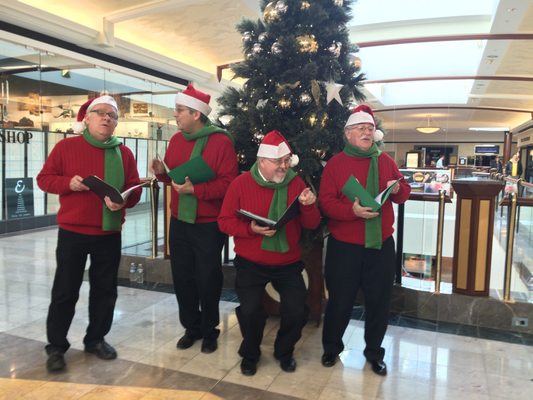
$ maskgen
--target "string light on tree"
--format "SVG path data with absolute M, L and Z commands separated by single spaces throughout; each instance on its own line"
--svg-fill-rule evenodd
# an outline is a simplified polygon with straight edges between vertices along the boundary
M 337 6 L 342 7 L 343 5 L 344 0 L 334 0 L 334 4 Z

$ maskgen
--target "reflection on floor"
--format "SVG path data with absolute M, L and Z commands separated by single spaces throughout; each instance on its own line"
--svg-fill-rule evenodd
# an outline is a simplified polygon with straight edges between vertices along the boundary
M 321 329 L 312 324 L 306 326 L 295 353 L 298 364 L 295 374 L 282 372 L 272 354 L 278 320 L 270 318 L 266 327 L 258 373 L 253 377 L 245 377 L 240 374 L 238 350 L 240 334 L 234 311 L 236 304 L 231 301 L 221 301 L 221 334 L 218 350 L 212 354 L 201 353 L 199 343 L 186 350 L 176 350 L 176 342 L 183 332 L 178 320 L 176 300 L 172 294 L 120 286 L 113 328 L 106 339 L 117 348 L 119 358 L 113 361 L 103 361 L 83 351 L 82 340 L 86 326 L 88 285 L 83 283 L 75 317 L 69 335 L 72 346 L 66 355 L 67 369 L 64 373 L 48 374 L 45 367 L 45 321 L 55 264 L 56 229 L 50 230 L 0 238 L 0 379 L 0 399 L 38 398 L 83 399 L 273 399 L 403 399 L 529 399 L 533 390 L 533 346 L 529 345 L 453 334 L 437 329 L 422 330 L 400 322 L 390 326 L 384 344 L 390 373 L 384 378 L 373 374 L 363 357 L 363 322 L 357 318 L 351 321 L 344 337 L 346 348 L 341 355 L 341 362 L 331 368 L 321 367 Z

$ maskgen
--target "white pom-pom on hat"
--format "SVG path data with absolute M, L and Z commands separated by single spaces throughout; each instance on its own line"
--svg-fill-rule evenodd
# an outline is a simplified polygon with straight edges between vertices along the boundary
M 381 130 L 377 129 L 376 129 L 374 133 L 374 134 L 373 138 L 375 142 L 379 142 L 383 140 L 384 134 Z

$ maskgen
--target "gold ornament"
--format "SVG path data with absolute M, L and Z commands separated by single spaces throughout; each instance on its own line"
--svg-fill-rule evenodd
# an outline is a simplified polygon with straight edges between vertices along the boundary
M 313 127 L 315 126 L 317 121 L 317 117 L 315 113 L 311 113 L 308 119 L 308 121 L 310 126 Z
M 246 157 L 244 153 L 245 152 L 239 152 L 237 156 L 238 161 L 240 164 L 244 164 L 246 161 Z
M 321 92 L 319 83 L 315 80 L 312 80 L 311 83 L 311 92 L 317 106 L 321 105 L 320 104 L 320 98 Z
M 323 149 L 312 149 L 312 151 L 318 158 L 323 159 L 325 157 L 326 153 L 327 152 Z
M 317 52 L 318 48 L 318 44 L 314 36 L 315 35 L 301 35 L 296 37 L 296 39 L 300 47 L 300 52 L 313 53 Z
M 311 4 L 307 1 L 302 1 L 300 8 L 302 10 L 308 10 L 310 8 Z
M 293 82 L 295 83 L 276 84 L 276 93 L 280 94 L 287 90 L 296 88 L 300 85 L 300 81 Z
M 279 18 L 279 14 L 277 10 L 276 9 L 276 3 L 275 1 L 267 4 L 264 10 L 263 15 L 265 22 L 270 23 L 275 21 Z
M 286 109 L 290 108 L 291 104 L 291 100 L 287 98 L 281 98 L 278 102 L 279 106 L 282 108 Z

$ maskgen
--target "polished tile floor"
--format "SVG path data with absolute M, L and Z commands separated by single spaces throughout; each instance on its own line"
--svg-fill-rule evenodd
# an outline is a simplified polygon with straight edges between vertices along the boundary
M 83 352 L 82 340 L 86 325 L 88 285 L 83 282 L 76 314 L 69 335 L 72 346 L 66 355 L 67 369 L 64 373 L 48 374 L 45 367 L 45 321 L 55 264 L 56 228 L 0 238 L 0 399 L 219 399 L 329 399 L 530 399 L 533 392 L 533 346 L 407 327 L 400 324 L 390 326 L 384 343 L 389 371 L 388 377 L 380 377 L 372 373 L 363 356 L 363 321 L 352 319 L 345 335 L 346 350 L 341 354 L 341 361 L 332 368 L 323 368 L 320 363 L 321 350 L 320 341 L 321 329 L 312 324 L 306 326 L 295 353 L 298 365 L 295 373 L 283 373 L 272 356 L 277 320 L 269 318 L 262 347 L 263 353 L 258 372 L 254 377 L 245 377 L 240 374 L 238 350 L 240 334 L 234 311 L 236 302 L 221 301 L 221 334 L 218 351 L 209 355 L 201 353 L 199 343 L 186 350 L 177 350 L 175 345 L 183 330 L 179 323 L 175 298 L 172 294 L 120 286 L 115 321 L 107 340 L 115 346 L 119 355 L 118 360 L 104 361 Z

